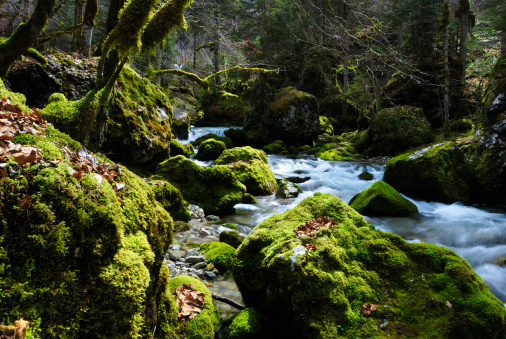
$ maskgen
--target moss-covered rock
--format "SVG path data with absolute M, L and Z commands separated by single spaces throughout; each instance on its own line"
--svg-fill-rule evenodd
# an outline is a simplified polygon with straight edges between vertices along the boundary
M 336 58 L 336 54 L 332 51 L 315 46 L 307 49 L 304 53 L 305 58 L 303 64 L 301 83 L 302 90 L 311 94 L 319 98 L 324 96 L 326 92 L 330 91 L 335 88 L 335 83 L 334 78 L 332 75 L 332 68 L 340 61 Z
M 281 140 L 277 140 L 263 147 L 262 149 L 265 153 L 270 154 L 282 154 L 282 153 L 287 151 L 286 148 L 286 144 Z
M 342 94 L 336 94 L 327 96 L 319 100 L 319 105 L 320 113 L 326 117 L 332 125 L 335 131 L 340 131 L 352 129 L 356 129 L 359 125 L 358 121 L 361 114 L 361 109 L 354 102 L 349 99 L 346 102 L 346 113 L 343 109 L 343 98 Z
M 151 188 L 155 194 L 156 199 L 170 214 L 173 220 L 182 221 L 190 221 L 190 212 L 187 208 L 188 204 L 184 199 L 180 191 L 170 183 L 166 181 L 153 181 L 151 187 Z
M 276 191 L 276 197 L 285 198 L 294 198 L 298 196 L 301 190 L 299 186 L 289 180 L 283 179 L 279 182 L 278 187 Z
M 229 339 L 254 339 L 264 337 L 269 334 L 265 333 L 265 329 L 263 325 L 263 320 L 262 316 L 259 311 L 253 308 L 246 308 L 240 312 L 233 318 L 232 322 L 229 327 Z
M 208 167 L 201 167 L 190 160 L 182 156 L 178 156 L 169 159 L 159 164 L 156 173 L 175 186 L 180 190 L 186 200 L 203 208 L 206 214 L 215 214 L 220 215 L 234 212 L 233 206 L 241 201 L 247 188 L 236 178 L 231 170 L 225 166 L 218 166 L 214 168 Z
M 429 123 L 424 115 L 423 109 L 410 106 L 400 106 L 381 110 L 373 119 L 371 123 L 370 130 L 372 138 L 372 150 L 374 154 L 387 155 L 395 155 L 412 147 L 431 142 L 434 138 Z
M 204 255 L 208 263 L 212 263 L 219 271 L 223 273 L 231 268 L 234 263 L 235 259 L 235 248 L 228 244 L 221 242 L 208 242 L 200 245 L 200 251 L 204 252 Z
M 244 121 L 246 108 L 247 108 L 245 104 L 238 95 L 222 91 L 215 93 L 209 92 L 205 94 L 204 98 L 202 100 L 202 104 L 204 112 L 204 121 L 219 124 L 230 125 L 235 126 L 242 125 Z
M 252 194 L 246 192 L 241 202 L 247 204 L 256 204 L 257 202 L 255 198 Z
M 360 180 L 362 180 L 369 181 L 374 179 L 372 178 L 374 178 L 372 174 L 367 171 L 362 172 L 359 176 L 358 176 Z
M 454 132 L 461 133 L 469 132 L 473 130 L 474 126 L 473 122 L 469 119 L 457 119 L 459 120 L 455 120 L 450 123 L 450 130 Z
M 312 143 L 316 138 L 319 121 L 318 114 L 318 104 L 315 97 L 305 92 L 299 91 L 292 87 L 286 87 L 275 92 L 275 96 L 273 100 L 269 102 L 265 110 L 256 109 L 247 114 L 244 124 L 244 129 L 251 144 L 262 147 L 276 140 L 282 140 L 287 144 L 291 145 Z
M 231 128 L 224 131 L 224 135 L 232 140 L 233 144 L 237 147 L 247 146 L 247 137 L 245 131 L 241 128 Z
M 167 291 L 167 295 L 170 299 L 171 305 L 170 323 L 165 326 L 162 330 L 162 337 L 171 338 L 206 339 L 213 339 L 215 336 L 215 331 L 218 330 L 220 319 L 219 311 L 213 301 L 211 293 L 204 283 L 192 277 L 185 275 L 179 275 L 169 280 Z M 176 298 L 174 295 L 176 289 L 183 284 L 188 286 L 193 285 L 196 291 L 204 293 L 205 305 L 201 313 L 194 318 L 186 321 L 181 321 L 177 318 L 178 308 Z
M 233 142 L 232 141 L 229 137 L 220 137 L 213 133 L 209 133 L 196 139 L 196 140 L 191 142 L 192 146 L 198 147 L 202 144 L 201 143 L 209 139 L 213 139 L 224 142 L 227 148 L 233 148 L 234 146 Z
M 170 142 L 170 157 L 174 157 L 178 155 L 182 155 L 186 157 L 186 158 L 190 158 L 194 153 L 194 148 L 192 144 L 190 143 L 184 144 L 184 145 L 176 139 L 172 139 Z
M 219 241 L 223 243 L 225 243 L 235 248 L 239 247 L 242 242 L 245 238 L 246 237 L 240 236 L 238 232 L 234 231 L 224 231 L 220 233 L 219 237 Z
M 350 206 L 362 215 L 375 216 L 404 216 L 416 213 L 418 213 L 418 209 L 415 204 L 414 204 L 400 195 L 395 189 L 383 181 L 378 181 L 373 183 L 370 187 L 354 196 L 349 203 Z
M 191 120 L 188 113 L 184 110 L 179 108 L 173 108 L 173 118 L 172 129 L 173 133 L 177 138 L 182 139 L 187 139 L 189 135 Z
M 195 156 L 196 159 L 204 161 L 211 160 L 215 160 L 220 157 L 220 156 L 227 148 L 224 142 L 217 140 L 211 138 L 206 140 L 201 143 Z
M 319 119 L 319 123 L 317 131 L 318 136 L 319 135 L 325 133 L 329 135 L 333 135 L 334 134 L 334 130 L 332 125 L 327 117 L 323 116 L 320 116 Z
M 358 156 L 357 151 L 353 147 L 351 143 L 346 141 L 342 142 L 339 141 L 335 142 L 331 142 L 322 144 L 318 143 L 319 146 L 321 146 L 315 153 L 316 157 L 324 160 L 333 161 L 352 161 L 354 157 Z
M 450 203 L 458 201 L 468 203 L 472 201 L 475 182 L 474 175 L 462 152 L 454 143 L 448 142 L 439 144 L 417 151 L 401 155 L 390 160 L 387 164 L 384 175 L 384 181 L 400 192 L 417 199 Z
M 477 200 L 483 202 L 499 205 L 506 205 L 506 196 L 504 193 L 506 190 L 506 57 L 501 57 L 497 62 L 493 70 L 488 84 L 485 90 L 482 102 L 482 110 L 478 119 L 477 133 L 473 142 L 470 159 L 475 171 L 478 185 Z
M 395 235 L 375 230 L 353 209 L 333 195 L 317 193 L 312 197 L 306 198 L 296 207 L 282 214 L 272 216 L 257 225 L 237 250 L 237 263 L 234 269 L 234 276 L 247 306 L 256 308 L 270 320 L 274 335 L 285 337 L 324 338 L 356 338 L 398 336 L 413 337 L 465 337 L 498 338 L 505 334 L 506 310 L 468 263 L 449 249 L 425 243 L 408 243 Z M 317 237 L 294 238 L 294 230 L 304 223 L 318 216 L 326 216 L 337 222 L 335 226 L 318 231 Z M 369 303 L 377 304 L 377 310 L 367 317 L 360 314 L 361 306 Z M 317 248 L 307 253 L 304 244 Z
M 215 166 L 223 165 L 231 169 L 240 182 L 246 186 L 248 193 L 255 195 L 268 195 L 274 193 L 277 187 L 277 183 L 274 177 L 274 175 L 268 164 L 267 157 L 264 151 L 255 149 L 246 145 L 245 147 L 238 147 L 226 150 L 222 154 L 215 162 Z

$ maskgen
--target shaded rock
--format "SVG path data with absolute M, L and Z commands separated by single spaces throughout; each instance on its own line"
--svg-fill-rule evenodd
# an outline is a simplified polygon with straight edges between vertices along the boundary
M 383 181 L 378 181 L 373 183 L 370 187 L 354 196 L 349 203 L 350 206 L 362 215 L 375 216 L 404 216 L 416 213 L 418 213 L 418 209 L 415 204 L 414 204 L 400 195 L 395 189 Z
M 185 261 L 190 264 L 194 264 L 202 262 L 206 262 L 206 259 L 202 256 L 187 256 L 186 258 L 185 256 Z
M 290 198 L 294 198 L 298 196 L 301 190 L 299 186 L 288 180 L 284 179 L 279 182 L 278 187 L 276 191 L 276 197 L 283 198 L 283 199 Z
M 450 123 L 450 130 L 454 132 L 462 133 L 463 132 L 467 132 L 471 131 L 474 127 L 474 126 L 473 122 L 469 119 L 457 119 L 459 120 L 455 120 Z
M 400 192 L 417 199 L 450 203 L 458 201 L 465 203 L 471 202 L 475 181 L 474 175 L 461 150 L 452 142 L 441 143 L 421 150 L 401 155 L 390 160 L 386 166 L 383 180 Z
M 225 130 L 224 133 L 225 137 L 227 137 L 232 140 L 233 144 L 238 147 L 246 146 L 247 144 L 247 139 L 246 134 L 244 130 L 240 128 L 230 128 L 232 129 Z
M 248 193 L 255 195 L 268 195 L 274 192 L 277 188 L 277 184 L 272 171 L 269 166 L 265 152 L 253 148 L 248 146 L 243 147 L 237 147 L 223 151 L 220 157 L 215 162 L 215 167 L 221 167 L 220 165 L 230 168 L 239 181 L 246 186 Z
M 194 146 L 198 148 L 201 144 L 201 143 L 209 139 L 213 139 L 215 140 L 224 142 L 227 148 L 231 148 L 235 146 L 234 145 L 231 139 L 227 137 L 220 137 L 213 133 L 209 133 L 196 139 L 196 140 L 190 143 Z
M 205 161 L 208 160 L 215 160 L 220 157 L 223 151 L 227 148 L 224 142 L 213 139 L 207 139 L 201 143 L 195 156 L 196 159 Z
M 249 193 L 246 192 L 241 202 L 247 204 L 256 204 L 257 202 L 254 196 Z
M 188 114 L 185 110 L 178 108 L 173 108 L 173 118 L 172 129 L 174 133 L 178 139 L 186 139 L 188 138 L 191 122 L 191 120 Z
M 169 212 L 173 220 L 182 221 L 190 221 L 190 213 L 187 208 L 188 204 L 184 199 L 180 191 L 170 183 L 166 181 L 156 181 L 150 186 L 155 195 L 156 200 Z
M 300 177 L 292 176 L 294 177 L 289 177 L 285 179 L 294 183 L 303 183 L 307 181 L 311 180 L 311 177 Z
M 265 337 L 267 332 L 265 327 L 263 318 L 259 311 L 253 308 L 246 308 L 238 313 L 233 319 L 229 327 L 230 332 L 228 337 L 232 339 L 247 339 L 260 338 Z
M 203 120 L 206 122 L 211 122 L 216 124 L 235 125 L 242 125 L 245 117 L 246 106 L 239 96 L 234 94 L 223 91 L 220 91 L 215 94 L 211 92 L 207 92 L 202 99 L 202 103 L 204 114 Z
M 367 181 L 373 180 L 373 178 L 374 178 L 372 174 L 367 171 L 362 172 L 359 176 L 358 175 L 359 179 Z
M 220 242 L 225 243 L 235 248 L 239 247 L 239 246 L 245 238 L 235 231 L 224 231 L 220 233 L 219 240 Z
M 306 198 L 298 206 L 279 215 L 271 216 L 255 227 L 238 249 L 234 277 L 247 306 L 257 308 L 273 325 L 271 335 L 282 337 L 313 338 L 337 337 L 364 338 L 378 335 L 378 322 L 387 318 L 390 325 L 382 329 L 380 336 L 397 335 L 397 329 L 402 327 L 403 336 L 460 337 L 464 328 L 469 337 L 500 337 L 506 328 L 506 310 L 502 302 L 492 295 L 487 286 L 466 261 L 447 248 L 425 243 L 408 243 L 396 235 L 373 230 L 362 216 L 337 197 L 329 194 L 316 193 L 313 197 Z M 316 216 L 327 216 L 338 223 L 333 228 L 324 228 L 317 232 L 317 237 L 294 238 L 294 230 Z M 360 314 L 361 305 L 373 302 L 379 307 L 367 318 Z M 448 300 L 454 306 L 450 309 L 444 303 Z M 304 244 L 311 248 L 309 255 Z M 412 314 L 424 314 L 419 317 Z M 343 332 L 343 324 L 347 324 Z
M 277 140 L 263 147 L 262 150 L 268 154 L 280 154 L 284 152 L 286 152 L 286 144 L 281 140 Z
M 189 143 L 184 145 L 176 139 L 172 139 L 170 142 L 170 157 L 174 157 L 178 155 L 182 155 L 186 157 L 186 158 L 190 158 L 194 153 L 194 149 L 193 145 Z
M 370 131 L 372 138 L 372 153 L 382 155 L 395 155 L 411 147 L 418 146 L 422 144 L 431 142 L 434 137 L 429 124 L 424 114 L 423 109 L 411 106 L 401 106 L 384 109 L 377 113 L 371 122 Z
M 246 190 L 245 186 L 239 182 L 230 169 L 224 166 L 210 167 L 200 167 L 192 161 L 181 156 L 177 156 L 160 163 L 157 169 L 157 174 L 161 176 L 179 189 L 185 199 L 193 204 L 197 204 L 203 208 L 206 213 L 220 215 L 234 212 L 233 206 L 241 201 Z

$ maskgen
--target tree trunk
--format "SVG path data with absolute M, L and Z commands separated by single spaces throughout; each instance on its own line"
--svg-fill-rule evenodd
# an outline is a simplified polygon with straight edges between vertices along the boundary
M 156 71 L 157 71 L 161 70 L 162 62 L 162 49 L 160 44 L 157 44 L 156 49 Z M 157 84 L 160 84 L 161 82 L 161 76 L 157 76 L 155 80 Z
M 501 37 L 501 56 L 505 56 L 506 58 L 506 28 L 502 30 Z
M 219 58 L 220 54 L 220 44 L 219 33 L 220 19 L 220 15 L 219 13 L 215 13 L 215 31 L 213 36 L 214 48 L 213 53 L 214 51 L 213 61 L 214 69 L 214 73 L 215 73 L 219 72 L 220 68 L 220 62 Z M 217 86 L 221 86 L 221 77 L 217 76 L 216 78 L 215 76 L 215 85 Z
M 82 57 L 88 58 L 90 54 L 91 44 L 93 31 L 93 27 L 95 24 L 94 20 L 98 12 L 98 0 L 87 0 L 83 18 L 83 26 L 84 26 L 82 39 L 80 53 Z
M 0 78 L 5 78 L 14 62 L 34 44 L 45 27 L 49 18 L 50 17 L 55 6 L 56 0 L 38 0 L 35 8 L 30 18 L 26 23 L 20 24 L 14 33 L 6 40 L 2 43 L 0 43 Z
M 449 108 L 450 104 L 449 99 L 449 43 L 449 0 L 445 0 L 445 9 L 443 21 L 444 23 L 444 85 L 444 133 L 445 137 L 449 137 Z
M 343 49 L 344 53 L 343 62 L 343 86 L 342 91 L 343 95 L 342 106 L 342 115 L 346 116 L 348 112 L 348 91 L 349 71 L 348 67 L 349 57 L 349 36 L 348 27 L 349 27 L 348 23 L 349 15 L 348 17 L 349 9 L 348 5 L 345 2 L 343 5 L 343 17 L 344 23 L 343 21 L 344 44 Z
M 75 24 L 76 25 L 82 23 L 83 19 L 83 4 L 84 4 L 83 0 L 75 0 L 74 25 Z M 73 51 L 79 51 L 81 46 L 80 45 L 81 38 L 82 34 L 82 27 L 79 28 L 79 29 L 75 31 L 73 35 L 72 48 Z
M 84 25 L 84 27 L 81 42 L 80 55 L 85 58 L 88 58 L 90 55 L 91 45 L 93 33 L 93 26 Z
M 465 82 L 466 72 L 467 55 L 468 51 L 467 50 L 466 43 L 468 39 L 469 30 L 470 12 L 470 5 L 469 0 L 459 0 L 460 24 L 460 31 L 459 54 L 459 58 L 462 65 L 462 69 L 461 78 L 463 82 Z

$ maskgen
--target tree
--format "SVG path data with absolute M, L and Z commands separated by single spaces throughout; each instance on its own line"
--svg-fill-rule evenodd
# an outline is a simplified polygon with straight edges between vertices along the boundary
M 89 57 L 91 46 L 93 31 L 93 27 L 95 24 L 95 17 L 98 12 L 98 0 L 87 0 L 83 18 L 83 33 L 81 47 L 80 52 L 81 56 L 85 57 Z
M 462 72 L 461 77 L 463 82 L 465 82 L 466 73 L 467 53 L 467 48 L 466 43 L 468 39 L 470 28 L 473 22 L 473 15 L 471 11 L 471 5 L 469 0 L 459 0 L 459 5 L 457 11 L 455 15 L 459 18 L 460 26 L 459 56 L 460 61 L 462 65 Z

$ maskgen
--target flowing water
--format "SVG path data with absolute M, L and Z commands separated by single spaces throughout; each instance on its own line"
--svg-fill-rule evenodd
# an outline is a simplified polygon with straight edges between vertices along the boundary
M 468 261 L 487 284 L 492 292 L 504 303 L 506 303 L 506 210 L 468 206 L 459 203 L 447 204 L 414 200 L 406 197 L 418 206 L 420 214 L 412 216 L 399 218 L 385 217 L 365 218 L 377 225 L 378 229 L 396 234 L 411 242 L 426 242 L 440 245 L 451 249 Z M 385 164 L 358 162 L 338 162 L 317 160 L 313 158 L 301 159 L 290 159 L 280 156 L 268 155 L 269 164 L 276 177 L 309 177 L 309 181 L 299 184 L 303 192 L 296 199 L 278 199 L 273 196 L 257 197 L 256 205 L 242 204 L 236 205 L 237 214 L 224 217 L 222 221 L 235 223 L 243 233 L 247 233 L 260 222 L 271 215 L 281 213 L 297 205 L 300 201 L 316 192 L 331 193 L 348 202 L 356 194 L 367 188 L 375 181 L 382 180 Z M 371 181 L 359 180 L 358 175 L 366 170 L 375 178 Z M 200 132 L 199 136 L 210 133 L 208 129 Z M 199 163 L 204 166 L 210 163 Z

